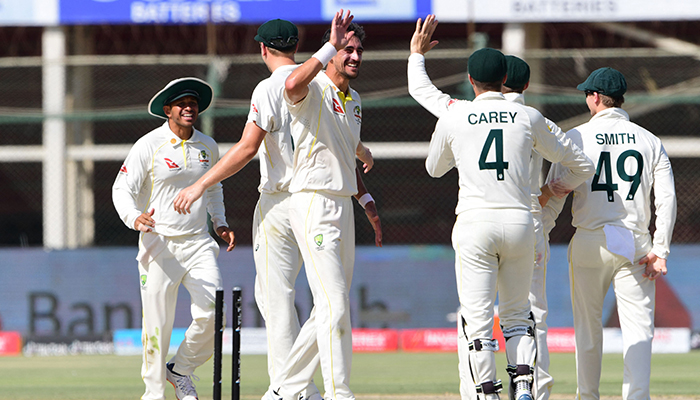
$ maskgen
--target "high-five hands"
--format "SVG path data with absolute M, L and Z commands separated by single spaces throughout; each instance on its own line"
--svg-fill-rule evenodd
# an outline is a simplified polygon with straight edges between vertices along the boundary
M 353 31 L 348 32 L 347 29 L 354 18 L 354 16 L 350 14 L 350 9 L 343 17 L 343 9 L 340 9 L 335 15 L 331 23 L 331 31 L 329 41 L 338 51 L 346 47 L 350 40 L 355 35 Z
M 421 18 L 418 19 L 416 23 L 416 28 L 410 43 L 410 50 L 412 54 L 414 53 L 425 54 L 433 48 L 439 43 L 437 40 L 431 40 L 434 32 L 438 24 L 435 15 L 429 14 L 426 18 L 424 24 Z

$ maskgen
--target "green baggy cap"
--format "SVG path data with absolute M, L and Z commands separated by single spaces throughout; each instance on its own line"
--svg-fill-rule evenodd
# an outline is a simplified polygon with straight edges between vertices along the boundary
M 257 30 L 257 34 L 254 38 L 256 41 L 261 42 L 267 46 L 279 50 L 288 50 L 294 47 L 298 42 L 298 28 L 290 21 L 279 19 L 273 19 L 262 24 Z
M 203 113 L 211 103 L 213 95 L 213 89 L 208 83 L 200 79 L 192 77 L 185 77 L 171 81 L 151 99 L 148 105 L 148 110 L 150 114 L 160 118 L 167 119 L 162 107 L 174 101 L 186 96 L 192 96 L 196 98 L 198 102 L 199 114 Z
M 507 73 L 507 78 L 504 86 L 513 89 L 519 89 L 524 87 L 529 82 L 530 74 L 530 67 L 525 61 L 515 56 L 510 55 L 506 55 Z
M 491 48 L 483 48 L 472 53 L 468 60 L 468 74 L 475 80 L 481 82 L 493 82 L 502 80 L 507 71 L 506 60 L 504 55 L 498 50 Z
M 627 87 L 626 81 L 622 73 L 610 67 L 603 67 L 592 72 L 585 81 L 577 86 L 577 89 L 583 91 L 592 91 L 612 97 L 621 97 L 626 93 Z

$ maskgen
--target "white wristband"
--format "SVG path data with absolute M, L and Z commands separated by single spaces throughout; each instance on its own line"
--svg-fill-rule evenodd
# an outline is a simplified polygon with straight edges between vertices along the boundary
M 315 58 L 321 62 L 324 68 L 328 63 L 338 52 L 334 46 L 330 42 L 326 42 L 316 53 L 312 55 L 312 58 Z
M 367 203 L 374 201 L 373 197 L 368 193 L 363 194 L 358 200 L 358 202 L 363 208 L 364 209 Z

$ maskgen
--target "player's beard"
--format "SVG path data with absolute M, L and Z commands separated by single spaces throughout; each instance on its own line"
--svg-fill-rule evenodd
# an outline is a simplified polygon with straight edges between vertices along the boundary
M 347 64 L 344 64 L 342 70 L 338 71 L 340 75 L 348 79 L 348 80 L 352 80 L 357 78 L 359 77 L 360 69 L 360 65 L 362 65 L 358 63 L 356 68 L 355 69 L 355 73 L 348 72 L 347 69 L 348 68 Z

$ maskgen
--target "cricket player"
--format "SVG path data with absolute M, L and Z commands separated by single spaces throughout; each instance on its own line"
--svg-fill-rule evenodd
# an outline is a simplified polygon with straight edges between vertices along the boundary
M 649 131 L 629 121 L 629 115 L 621 108 L 627 87 L 625 77 L 618 71 L 608 67 L 595 70 L 577 88 L 585 93 L 585 100 L 592 116 L 590 121 L 565 133 L 597 164 L 596 174 L 574 189 L 572 210 L 575 233 L 569 245 L 570 280 L 575 331 L 578 399 L 585 400 L 599 399 L 603 336 L 602 321 L 603 301 L 611 283 L 614 289 L 622 334 L 624 367 L 622 394 L 623 400 L 646 400 L 651 397 L 649 392 L 655 303 L 655 278 L 667 273 L 666 261 L 676 217 L 676 198 L 671 164 L 661 141 Z M 566 199 L 550 198 L 550 192 L 543 190 L 545 229 L 549 232 Z M 653 236 L 649 233 L 652 188 L 654 196 L 656 230 Z M 553 164 L 548 180 L 555 179 L 567 171 L 564 166 Z
M 299 319 L 294 305 L 296 280 L 301 268 L 302 258 L 289 221 L 289 185 L 292 177 L 293 147 L 290 129 L 291 117 L 283 98 L 285 80 L 297 66 L 294 60 L 298 41 L 298 28 L 290 21 L 275 19 L 266 22 L 259 27 L 255 38 L 260 44 L 261 57 L 272 74 L 257 85 L 252 95 L 249 115 L 241 140 L 206 174 L 193 185 L 181 191 L 174 202 L 175 211 L 187 213 L 195 200 L 199 199 L 206 189 L 235 174 L 247 164 L 257 153 L 260 161 L 260 197 L 253 216 L 253 243 L 256 278 L 255 294 L 257 304 L 266 324 L 268 347 L 268 371 L 270 378 L 270 386 L 263 399 L 272 400 L 280 397 L 276 394 L 280 386 L 279 376 L 293 343 L 300 331 Z M 311 382 L 302 394 L 305 399 L 320 400 L 318 388 Z M 373 200 L 364 206 L 369 219 L 378 218 Z M 358 171 L 356 171 L 359 192 L 357 198 L 367 193 Z M 316 338 L 312 331 L 307 331 L 309 336 L 300 340 L 315 342 Z M 381 244 L 381 225 L 376 223 L 377 239 Z M 318 361 L 309 364 L 314 371 L 318 365 Z M 371 154 L 367 150 L 368 162 L 372 163 Z M 368 171 L 372 166 L 365 164 Z
M 535 330 L 537 346 L 534 383 L 537 400 L 548 400 L 554 380 L 549 373 L 549 354 L 546 340 L 547 330 L 546 319 L 548 310 L 545 290 L 546 274 L 546 265 L 549 255 L 548 241 L 544 233 L 541 215 L 541 207 L 538 200 L 540 193 L 540 178 L 543 160 L 542 156 L 533 150 L 530 162 L 531 190 L 531 209 L 535 231 L 535 252 L 533 278 L 530 293 L 531 308 L 536 326 Z M 433 85 L 426 72 L 424 54 L 439 43 L 432 40 L 432 35 L 438 23 L 434 15 L 428 15 L 424 23 L 419 18 L 410 44 L 411 53 L 408 64 L 408 78 L 409 92 L 416 101 L 437 117 L 445 114 L 454 104 L 466 101 L 453 99 Z M 507 78 L 502 89 L 506 100 L 524 104 L 523 92 L 529 85 L 530 70 L 526 62 L 514 56 L 506 56 L 507 70 Z M 568 146 L 570 142 L 556 124 L 545 118 L 548 129 Z M 472 398 L 476 395 L 472 387 L 464 387 L 460 389 L 465 398 Z M 460 369 L 462 374 L 468 374 L 468 371 Z M 464 379 L 463 383 L 470 384 L 469 379 Z
M 357 78 L 362 59 L 364 32 L 361 26 L 352 23 L 353 16 L 340 10 L 333 18 L 330 29 L 324 36 L 324 46 L 308 60 L 292 72 L 285 82 L 284 96 L 292 117 L 292 134 L 295 145 L 293 174 L 290 186 L 290 222 L 303 257 L 307 277 L 314 301 L 314 311 L 302 327 L 300 334 L 293 346 L 286 364 L 280 393 L 285 400 L 295 400 L 314 375 L 308 367 L 318 352 L 324 382 L 325 400 L 344 400 L 355 399 L 349 385 L 352 350 L 352 328 L 350 318 L 349 290 L 351 285 L 355 252 L 354 220 L 351 197 L 357 193 L 355 155 L 361 159 L 362 147 L 360 136 L 362 117 L 361 99 L 358 93 L 349 86 L 350 80 Z M 310 330 L 317 339 L 314 343 L 302 342 L 305 330 Z
M 536 400 L 548 400 L 553 386 L 553 378 L 549 372 L 550 359 L 547 343 L 547 324 L 548 306 L 546 292 L 546 271 L 550 253 L 548 236 L 544 231 L 541 206 L 539 202 L 540 188 L 540 183 L 544 178 L 540 179 L 542 174 L 543 158 L 538 152 L 533 150 L 530 161 L 531 187 L 531 209 L 535 231 L 535 251 L 534 268 L 529 297 L 532 312 L 535 324 L 535 334 L 537 346 L 537 352 L 535 370 L 535 376 Z M 502 89 L 506 100 L 525 105 L 523 93 L 529 85 L 530 70 L 528 64 L 523 60 L 514 56 L 506 56 L 507 68 L 507 77 Z M 570 140 L 565 137 L 564 132 L 553 122 L 545 117 L 548 129 L 563 143 L 576 147 Z
M 472 53 L 468 62 L 469 80 L 476 94 L 475 101 L 454 103 L 439 119 L 430 142 L 426 168 L 431 177 L 440 177 L 453 168 L 458 170 L 460 188 L 452 239 L 456 257 L 456 273 L 460 307 L 459 317 L 461 322 L 459 340 L 464 342 L 458 349 L 461 380 L 473 380 L 478 398 L 485 400 L 498 399 L 502 384 L 496 377 L 495 352 L 500 346 L 493 336 L 494 301 L 498 292 L 500 320 L 506 342 L 507 371 L 511 377 L 510 393 L 516 400 L 533 400 L 532 386 L 536 353 L 536 346 L 528 296 L 532 277 L 535 243 L 530 190 L 531 182 L 529 162 L 533 149 L 548 159 L 568 166 L 570 170 L 549 188 L 562 196 L 593 174 L 593 166 L 580 150 L 562 143 L 549 130 L 543 116 L 534 109 L 505 99 L 500 89 L 506 78 L 507 67 L 505 55 L 495 49 L 485 48 Z M 472 384 L 464 381 L 459 388 L 469 390 Z M 463 397 L 472 398 L 471 393 L 463 393 Z
M 206 200 L 192 206 L 191 213 L 182 216 L 173 210 L 172 201 L 180 190 L 192 184 L 215 164 L 219 157 L 218 147 L 214 140 L 193 127 L 200 113 L 204 112 L 211 103 L 213 93 L 211 87 L 200 79 L 187 77 L 174 80 L 152 98 L 148 106 L 149 113 L 167 120 L 164 124 L 141 137 L 132 147 L 117 176 L 112 191 L 114 205 L 120 217 L 127 227 L 141 232 L 139 238 L 139 251 L 137 257 L 143 310 L 142 339 L 144 346 L 142 375 L 146 388 L 142 400 L 164 400 L 166 378 L 174 387 L 178 400 L 197 400 L 197 393 L 190 377 L 195 369 L 211 357 L 214 349 L 215 317 L 215 291 L 223 284 L 217 261 L 219 246 L 208 232 L 207 212 L 218 235 L 228 243 L 227 251 L 231 251 L 235 245 L 235 236 L 226 223 L 221 185 L 213 185 L 204 195 Z M 192 323 L 186 331 L 184 340 L 166 366 L 166 361 L 175 315 L 178 289 L 181 283 L 188 290 L 191 300 Z

